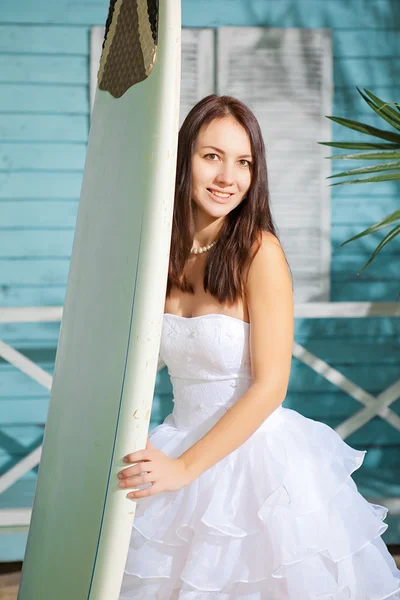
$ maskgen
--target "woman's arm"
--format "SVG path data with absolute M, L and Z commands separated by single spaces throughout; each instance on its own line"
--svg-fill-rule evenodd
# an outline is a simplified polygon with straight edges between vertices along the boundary
M 191 478 L 194 479 L 243 444 L 262 424 L 268 417 L 283 401 L 287 392 L 292 356 L 294 328 L 294 316 L 293 295 L 290 275 L 283 251 L 277 239 L 271 233 L 264 233 L 262 244 L 250 266 L 246 289 L 247 300 L 251 324 L 249 341 L 252 373 L 252 385 L 243 395 L 202 438 L 179 457 Z

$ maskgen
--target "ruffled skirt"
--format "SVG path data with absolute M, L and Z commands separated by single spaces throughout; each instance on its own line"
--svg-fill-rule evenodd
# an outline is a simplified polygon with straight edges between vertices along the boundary
M 353 449 L 332 429 L 323 423 L 309 419 L 292 410 L 280 407 L 246 442 L 191 483 L 178 491 L 161 493 L 138 500 L 120 596 L 120 600 L 367 600 L 400 599 L 400 573 L 381 536 L 388 526 L 383 521 L 388 513 L 386 508 L 368 502 L 358 491 L 351 474 L 361 466 L 366 452 Z M 198 432 L 177 429 L 172 413 L 148 434 L 153 444 L 172 458 L 178 457 L 199 438 Z

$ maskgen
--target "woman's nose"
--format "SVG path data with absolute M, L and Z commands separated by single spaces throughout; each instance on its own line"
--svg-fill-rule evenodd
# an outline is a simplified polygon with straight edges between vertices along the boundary
M 221 164 L 221 168 L 220 168 L 216 177 L 217 181 L 226 185 L 230 185 L 233 183 L 234 179 L 234 170 L 233 166 L 226 163 L 225 164 Z

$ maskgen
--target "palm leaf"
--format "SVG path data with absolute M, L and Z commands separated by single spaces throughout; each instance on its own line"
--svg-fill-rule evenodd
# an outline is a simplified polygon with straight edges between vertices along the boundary
M 400 159 L 400 152 L 392 151 L 386 152 L 370 152 L 353 154 L 335 155 L 326 158 L 333 160 L 337 160 L 341 159 L 346 160 L 381 160 Z
M 327 118 L 341 125 L 350 129 L 358 131 L 363 134 L 370 135 L 396 143 L 400 143 L 400 134 L 395 133 L 384 130 L 356 121 L 349 119 L 330 116 L 327 116 Z
M 397 122 L 400 122 L 400 117 L 397 111 L 390 107 L 391 103 L 398 108 L 400 106 L 394 102 L 389 102 L 385 103 L 372 93 L 364 88 L 365 94 L 370 97 L 373 102 L 379 107 L 381 111 L 386 113 Z M 357 89 L 359 92 L 358 88 Z
M 332 184 L 331 183 L 331 187 L 339 185 L 353 184 L 370 183 L 400 180 L 400 172 L 396 172 L 391 174 L 381 175 L 366 178 L 351 180 L 343 181 Z
M 362 97 L 365 101 L 379 116 L 390 124 L 394 128 L 400 130 L 400 116 L 394 110 L 389 107 L 385 103 L 375 96 L 372 95 L 374 99 L 373 103 L 357 86 L 357 90 Z M 371 96 L 371 93 L 366 90 L 365 91 Z
M 365 230 L 342 243 L 341 247 L 349 242 L 360 238 L 373 233 L 394 223 L 400 220 L 400 210 L 397 210 L 392 213 L 376 223 L 372 225 Z
M 393 239 L 398 235 L 400 234 L 400 225 L 398 225 L 390 232 L 387 235 L 380 243 L 376 248 L 375 250 L 367 262 L 358 273 L 359 274 L 372 262 L 377 255 L 383 248 L 386 245 Z M 343 242 L 346 243 L 348 242 Z
M 400 161 L 393 161 L 395 162 L 376 164 L 371 166 L 356 168 L 343 172 L 331 175 L 326 179 L 346 176 L 362 174 L 366 174 L 374 172 L 379 172 L 391 170 L 395 170 L 400 169 Z
M 323 145 L 330 147 L 334 147 L 343 149 L 366 150 L 384 150 L 386 149 L 391 150 L 395 150 L 400 149 L 400 140 L 399 143 L 373 143 L 351 142 L 318 142 L 318 144 Z

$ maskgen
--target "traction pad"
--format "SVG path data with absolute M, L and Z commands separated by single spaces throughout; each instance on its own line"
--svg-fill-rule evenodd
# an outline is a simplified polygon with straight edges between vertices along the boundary
M 147 78 L 151 72 L 155 62 L 158 38 L 158 16 L 159 0 L 111 0 L 106 25 L 106 29 L 98 76 L 98 88 L 109 92 L 115 97 L 120 97 L 131 87 Z

